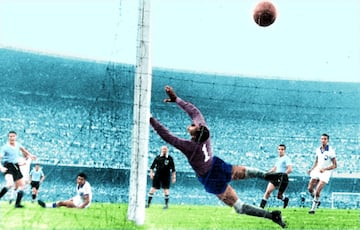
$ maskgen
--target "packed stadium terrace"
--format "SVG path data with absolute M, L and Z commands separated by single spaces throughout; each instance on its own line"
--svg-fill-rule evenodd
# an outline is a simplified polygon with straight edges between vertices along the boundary
M 336 148 L 338 164 L 337 172 L 349 174 L 359 172 L 360 140 L 358 133 L 360 126 L 360 104 L 354 102 L 360 99 L 360 84 L 347 83 L 308 82 L 235 77 L 161 69 L 154 69 L 153 74 L 151 112 L 175 134 L 184 138 L 189 138 L 184 128 L 191 123 L 187 116 L 174 105 L 164 105 L 162 101 L 165 95 L 163 89 L 166 84 L 172 85 L 183 99 L 191 101 L 201 109 L 210 127 L 213 149 L 213 153 L 234 164 L 250 165 L 265 169 L 270 169 L 277 154 L 276 149 L 281 142 L 287 146 L 287 152 L 294 162 L 294 175 L 304 175 L 314 160 L 314 149 L 318 146 L 321 133 L 325 132 L 330 135 L 330 144 Z M 21 142 L 39 157 L 40 162 L 52 164 L 77 165 L 117 168 L 130 168 L 131 146 L 131 133 L 133 122 L 133 88 L 135 71 L 133 66 L 110 63 L 100 63 L 35 54 L 5 49 L 1 49 L 0 56 L 3 62 L 0 68 L 2 79 L 0 86 L 2 104 L 0 108 L 1 136 L 4 143 L 8 130 L 17 130 Z M 150 144 L 149 162 L 159 152 L 159 148 L 164 142 L 150 129 Z M 174 149 L 170 149 L 180 171 L 191 171 L 184 157 Z
M 154 69 L 153 78 L 151 112 L 156 117 L 175 134 L 184 138 L 188 138 L 185 127 L 191 123 L 188 117 L 174 105 L 166 105 L 162 102 L 164 95 L 163 86 L 167 84 L 174 86 L 181 97 L 194 103 L 201 109 L 211 130 L 213 153 L 234 164 L 248 165 L 266 170 L 271 168 L 277 156 L 277 145 L 283 142 L 287 147 L 287 153 L 294 161 L 294 177 L 303 178 L 303 182 L 288 191 L 296 200 L 300 200 L 300 192 L 306 192 L 307 171 L 314 161 L 314 150 L 319 144 L 319 137 L 324 131 L 330 135 L 330 144 L 336 147 L 338 166 L 336 173 L 350 177 L 359 173 L 360 147 L 358 131 L 360 130 L 360 106 L 358 102 L 360 97 L 360 84 L 306 82 L 234 77 Z M 1 101 L 0 114 L 1 129 L 0 135 L 2 142 L 6 143 L 8 130 L 15 130 L 18 134 L 18 140 L 33 153 L 38 156 L 38 161 L 46 167 L 57 165 L 56 171 L 68 166 L 77 170 L 81 166 L 87 167 L 89 172 L 97 170 L 91 177 L 96 191 L 95 199 L 99 201 L 126 202 L 128 192 L 126 187 L 131 158 L 131 134 L 133 122 L 133 89 L 134 67 L 110 63 L 106 64 L 60 58 L 1 49 L 0 57 L 3 61 L 0 70 L 1 77 L 0 90 Z M 186 200 L 201 200 L 206 203 L 209 199 L 205 196 L 194 196 L 190 194 L 199 194 L 203 191 L 201 187 L 197 193 L 186 193 L 189 197 L 184 197 L 184 190 L 193 188 L 194 183 L 186 187 L 186 178 L 194 179 L 192 171 L 184 156 L 175 149 L 169 148 L 175 160 L 177 171 L 186 173 L 173 190 L 173 198 L 180 203 Z M 63 191 L 70 194 L 72 185 L 70 171 L 59 184 L 57 178 L 47 180 L 48 185 L 43 188 L 44 196 L 55 196 L 57 191 Z M 150 129 L 149 164 L 158 153 L 160 146 L 165 143 Z M 326 197 L 330 196 L 330 191 L 344 188 L 344 191 L 357 192 L 357 180 L 344 184 L 334 184 L 327 186 Z M 242 193 L 242 198 L 248 195 L 254 197 L 250 202 L 256 203 L 261 197 L 264 187 L 258 186 L 258 182 L 252 184 L 251 190 L 260 189 L 254 193 L 239 189 Z M 107 176 L 118 178 L 113 181 L 120 187 L 102 183 Z M 127 173 L 123 173 L 117 169 L 124 169 Z
M 35 106 L 26 104 L 16 107 L 7 103 L 1 107 L 2 141 L 6 141 L 7 130 L 17 130 L 19 141 L 38 157 L 40 162 L 52 164 L 59 162 L 65 165 L 84 165 L 94 167 L 129 168 L 131 155 L 131 131 L 132 121 L 128 109 L 119 114 L 121 119 L 115 126 L 106 120 L 107 114 L 100 114 L 90 117 L 85 107 L 78 106 L 74 107 L 61 104 L 39 105 Z M 234 164 L 250 165 L 264 169 L 270 169 L 277 155 L 276 149 L 278 144 L 283 143 L 287 145 L 287 152 L 294 162 L 294 175 L 306 174 L 306 170 L 310 168 L 314 160 L 314 150 L 319 144 L 319 136 L 306 136 L 306 130 L 312 130 L 311 124 L 302 124 L 301 127 L 296 127 L 292 124 L 273 124 L 269 122 L 254 122 L 250 120 L 243 121 L 208 117 L 207 121 L 212 132 L 213 153 Z M 351 142 L 351 138 L 344 137 L 344 132 L 350 136 L 355 136 L 357 131 L 345 126 L 343 127 L 329 127 L 327 132 L 331 134 L 331 144 L 335 146 L 337 150 L 338 168 L 337 173 L 352 173 L 358 171 L 358 164 L 360 157 L 358 144 Z M 182 112 L 175 112 L 177 108 L 173 108 L 172 115 L 154 112 L 154 116 L 159 113 L 159 119 L 175 134 L 188 139 L 185 128 L 190 122 Z M 177 149 L 170 148 L 171 152 L 175 159 L 177 170 L 187 172 L 191 170 L 184 156 Z M 164 144 L 152 130 L 150 136 L 150 146 L 149 161 L 159 153 L 159 147 Z

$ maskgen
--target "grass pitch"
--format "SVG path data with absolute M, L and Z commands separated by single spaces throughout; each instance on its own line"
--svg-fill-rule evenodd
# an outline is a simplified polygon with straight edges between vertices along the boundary
M 0 202 L 0 229 L 52 229 L 60 230 L 67 229 L 71 230 L 84 229 L 155 229 L 159 230 L 164 229 L 282 229 L 270 220 L 243 215 L 236 214 L 231 207 L 219 206 L 174 205 L 172 205 L 167 210 L 163 210 L 161 205 L 154 204 L 148 209 L 146 209 L 146 218 L 144 226 L 137 226 L 132 222 L 127 220 L 127 204 L 93 203 L 90 208 L 84 210 L 80 209 L 66 209 L 68 208 L 45 209 L 37 205 L 36 203 L 24 202 L 25 208 L 21 209 L 16 209 L 11 205 L 6 202 Z M 360 230 L 360 210 L 318 209 L 315 215 L 308 215 L 308 208 L 289 208 L 285 209 L 279 208 L 282 212 L 284 218 L 288 225 L 288 229 L 340 229 L 345 230 L 352 229 Z

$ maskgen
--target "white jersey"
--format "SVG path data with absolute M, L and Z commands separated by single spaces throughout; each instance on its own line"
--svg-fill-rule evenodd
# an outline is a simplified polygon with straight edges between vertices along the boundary
M 322 151 L 322 147 L 320 145 L 320 147 L 316 149 L 316 156 L 318 161 L 317 166 L 317 167 L 321 168 L 325 168 L 331 166 L 332 164 L 332 160 L 336 157 L 335 150 L 331 146 L 327 145 L 325 148 L 325 151 Z
M 20 157 L 18 160 L 20 170 L 23 176 L 26 185 L 27 184 L 28 184 L 30 180 L 30 169 L 31 163 L 32 161 L 30 157 L 28 158 Z
M 84 197 L 86 195 L 90 196 L 89 197 L 89 204 L 85 207 L 89 207 L 91 203 L 92 197 L 92 192 L 90 183 L 86 181 L 82 186 L 77 185 L 76 190 L 77 193 L 75 197 L 73 197 L 73 201 L 75 205 L 76 206 L 78 207 L 84 203 L 85 200 Z

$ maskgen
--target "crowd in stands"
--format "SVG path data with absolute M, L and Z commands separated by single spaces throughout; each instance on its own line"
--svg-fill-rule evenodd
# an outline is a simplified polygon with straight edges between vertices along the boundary
M 211 132 L 213 153 L 231 163 L 251 166 L 267 170 L 271 168 L 277 155 L 276 147 L 280 144 L 286 144 L 288 156 L 294 161 L 292 176 L 305 176 L 315 159 L 315 149 L 320 143 L 319 137 L 323 133 L 330 134 L 330 144 L 336 148 L 338 167 L 335 173 L 350 175 L 359 173 L 360 163 L 360 108 L 358 103 L 360 96 L 359 84 L 349 85 L 324 83 L 271 80 L 257 80 L 245 78 L 223 78 L 219 76 L 211 77 L 199 74 L 170 73 L 166 71 L 154 71 L 151 103 L 151 112 L 173 133 L 184 138 L 189 138 L 185 128 L 191 123 L 188 116 L 175 106 L 162 103 L 164 95 L 163 86 L 167 84 L 177 86 L 180 97 L 196 104 L 204 114 Z M 87 63 L 79 66 L 84 69 L 78 69 L 78 62 L 57 61 L 62 65 L 45 64 L 36 65 L 37 71 L 31 71 L 35 61 L 28 57 L 23 59 L 27 62 L 15 64 L 16 71 L 12 70 L 14 61 L 23 60 L 15 58 L 11 61 L 7 56 L 7 61 L 0 69 L 5 82 L 0 87 L 1 104 L 0 111 L 0 141 L 6 143 L 8 131 L 15 130 L 18 134 L 18 141 L 39 158 L 38 163 L 53 165 L 96 168 L 127 169 L 131 167 L 131 145 L 133 120 L 133 84 L 133 73 L 131 68 L 125 68 L 119 72 L 109 69 L 104 70 L 104 65 L 93 67 L 97 64 Z M 177 172 L 191 172 L 190 166 L 180 152 L 170 146 L 170 154 L 174 157 Z M 159 153 L 159 147 L 165 143 L 150 129 L 149 162 Z M 116 194 L 122 194 L 116 200 L 122 199 L 128 195 L 120 189 Z M 105 194 L 108 188 L 101 187 L 97 192 Z M 20 71 L 24 65 L 28 65 L 25 71 Z M 5 83 L 9 79 L 13 84 Z M 93 85 L 90 79 L 95 79 Z M 37 82 L 31 82 L 30 78 Z
M 99 103 L 76 100 L 51 99 L 46 103 L 37 103 L 42 96 L 36 95 L 20 95 L 16 97 L 27 97 L 27 102 L 22 102 L 14 97 L 13 101 L 7 100 L 0 109 L 1 136 L 4 143 L 8 130 L 16 130 L 20 141 L 30 150 L 38 156 L 38 161 L 42 163 L 69 165 L 81 165 L 94 167 L 123 168 L 130 168 L 131 155 L 132 108 L 130 104 L 125 107 L 119 103 L 105 106 Z M 319 145 L 319 135 L 323 132 L 330 133 L 330 143 L 336 148 L 338 164 L 337 173 L 344 173 L 349 174 L 359 172 L 360 147 L 358 134 L 352 123 L 335 123 L 319 130 L 313 125 L 324 126 L 317 123 L 301 122 L 292 122 L 267 120 L 265 114 L 260 121 L 227 116 L 225 110 L 223 115 L 219 114 L 220 110 L 213 109 L 214 115 L 205 109 L 208 124 L 210 128 L 214 154 L 220 156 L 224 159 L 235 164 L 249 165 L 265 169 L 270 169 L 277 155 L 276 146 L 281 143 L 286 145 L 288 154 L 294 161 L 294 175 L 304 175 L 314 161 L 315 148 Z M 170 106 L 164 110 L 159 110 L 155 102 L 153 114 L 159 118 L 173 133 L 182 137 L 188 138 L 185 128 L 190 121 L 186 115 L 178 109 Z M 189 167 L 181 153 L 170 147 L 170 151 L 174 157 L 179 171 L 190 171 Z M 164 143 L 151 131 L 149 159 L 153 158 L 158 152 L 158 147 Z

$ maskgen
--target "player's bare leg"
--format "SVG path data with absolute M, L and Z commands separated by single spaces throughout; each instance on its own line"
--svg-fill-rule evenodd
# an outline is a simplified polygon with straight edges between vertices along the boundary
M 11 192 L 14 192 L 15 184 L 13 178 L 14 177 L 10 174 L 5 174 L 5 179 L 6 183 L 4 187 L 1 189 L 0 194 L 0 198 L 1 198 L 7 193 L 9 189 L 10 189 L 14 190 Z M 10 205 L 11 203 L 13 198 L 14 197 L 10 198 Z
M 234 189 L 229 185 L 227 185 L 227 187 L 225 191 L 221 194 L 217 194 L 216 196 L 227 205 L 234 208 L 235 209 L 237 213 L 266 218 L 269 219 L 278 224 L 283 228 L 286 226 L 282 219 L 280 211 L 274 211 L 270 212 L 260 208 L 247 204 L 246 204 L 239 199 Z
M 22 207 L 21 202 L 24 192 L 23 192 L 25 184 L 25 183 L 23 179 L 23 178 L 19 179 L 15 182 L 15 188 L 17 191 L 17 195 L 15 203 L 15 208 L 22 208 L 23 206 Z
M 74 208 L 76 207 L 73 201 L 69 200 L 65 200 L 67 201 L 60 201 L 56 203 L 56 207 L 59 207 L 64 206 L 68 208 Z
M 320 181 L 318 184 L 314 193 L 314 197 L 311 209 L 309 212 L 309 214 L 315 214 L 316 207 L 317 208 L 320 204 L 320 195 L 322 190 L 326 184 L 324 181 Z
M 319 181 L 316 179 L 311 179 L 309 182 L 308 186 L 308 190 L 312 197 L 314 197 L 315 194 L 314 193 L 315 186 L 317 185 Z
M 36 188 L 34 186 L 32 189 L 32 202 L 34 202 L 37 196 L 38 192 Z
M 275 187 L 272 183 L 268 183 L 268 185 L 263 197 L 263 198 L 260 204 L 260 207 L 263 208 L 266 206 L 267 201 L 271 194 L 275 189 Z

